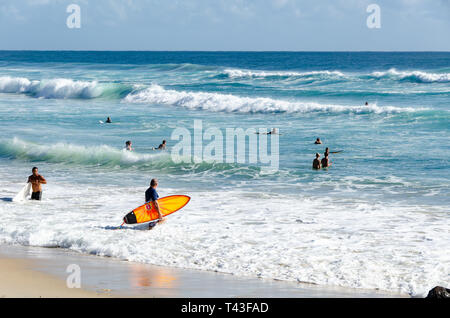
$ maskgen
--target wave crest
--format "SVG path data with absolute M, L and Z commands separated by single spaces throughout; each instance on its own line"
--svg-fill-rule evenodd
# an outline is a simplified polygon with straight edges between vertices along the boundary
M 370 75 L 378 79 L 387 78 L 392 78 L 398 80 L 404 81 L 408 81 L 420 83 L 446 83 L 450 82 L 450 73 L 430 73 L 422 71 L 398 71 L 394 68 L 384 72 L 374 72 Z
M 47 80 L 30 80 L 26 78 L 18 77 L 0 77 L 0 93 L 6 93 L 27 94 L 37 98 L 60 99 L 78 98 L 83 99 L 90 99 L 100 97 L 104 92 L 104 88 L 95 81 L 76 81 L 69 79 L 60 78 Z
M 155 151 L 154 153 L 146 153 L 131 152 L 106 145 L 92 146 L 86 146 L 59 142 L 51 145 L 43 145 L 25 141 L 16 137 L 11 140 L 0 140 L 0 158 L 18 159 L 23 161 L 40 162 L 110 168 L 123 168 L 144 169 L 145 171 L 152 170 L 174 174 L 197 173 L 202 173 L 206 172 L 230 175 L 234 176 L 239 175 L 248 178 L 252 178 L 257 176 L 261 173 L 261 168 L 256 166 L 244 166 L 232 163 L 208 162 L 194 163 L 191 157 L 183 157 L 181 162 L 173 162 L 170 152 Z
M 130 166 L 138 164 L 152 163 L 165 156 L 170 156 L 166 153 L 152 154 L 141 154 L 111 147 L 106 145 L 102 145 L 90 147 L 86 146 L 62 143 L 61 142 L 49 145 L 42 145 L 21 140 L 15 137 L 13 140 L 0 142 L 0 156 L 33 161 L 43 161 L 55 163 L 62 163 L 77 164 L 99 166 Z
M 418 110 L 411 108 L 405 108 L 390 106 L 379 106 L 372 104 L 365 106 L 328 105 L 311 102 L 289 101 L 258 97 L 243 97 L 227 94 L 203 92 L 192 92 L 171 90 L 167 90 L 155 84 L 145 89 L 136 91 L 131 93 L 124 98 L 125 102 L 132 103 L 159 104 L 177 106 L 197 110 L 203 110 L 219 112 L 262 113 L 302 113 L 317 112 L 340 113 L 354 113 L 361 114 L 374 113 L 378 114 L 385 113 L 391 113 L 412 112 Z
M 254 71 L 250 70 L 230 69 L 225 69 L 223 72 L 224 75 L 230 78 L 296 78 L 318 76 L 333 76 L 342 77 L 345 75 L 338 71 L 318 71 L 300 72 L 278 71 Z

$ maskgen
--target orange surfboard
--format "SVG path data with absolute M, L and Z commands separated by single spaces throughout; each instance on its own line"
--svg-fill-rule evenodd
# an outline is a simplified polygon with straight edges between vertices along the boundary
M 153 202 L 147 202 L 147 203 L 135 209 L 126 215 L 123 219 L 124 223 L 129 224 L 135 224 L 144 223 L 156 220 L 159 218 L 158 212 L 156 210 Z M 190 200 L 190 196 L 180 195 L 175 195 L 173 196 L 168 196 L 157 200 L 159 205 L 160 211 L 163 216 L 167 216 L 183 208 Z

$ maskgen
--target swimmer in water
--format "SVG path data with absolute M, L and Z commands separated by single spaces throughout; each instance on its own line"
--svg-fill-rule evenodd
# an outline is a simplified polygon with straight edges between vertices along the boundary
M 125 148 L 127 151 L 133 151 L 132 144 L 133 143 L 129 140 L 130 141 L 126 141 Z
M 320 138 L 317 138 L 315 142 L 315 144 L 322 144 L 322 140 L 321 142 Z
M 112 121 L 110 117 L 107 117 L 106 122 L 107 123 L 112 123 Z

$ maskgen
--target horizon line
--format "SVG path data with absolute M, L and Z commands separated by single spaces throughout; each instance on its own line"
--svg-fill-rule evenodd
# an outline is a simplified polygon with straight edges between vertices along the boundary
M 0 52 L 171 52 L 175 53 L 180 52 L 205 53 L 450 53 L 450 51 L 438 50 L 419 50 L 415 51 L 411 50 L 410 51 L 396 50 L 339 50 L 334 51 L 332 50 L 305 50 L 301 51 L 287 50 L 106 50 L 108 49 L 103 50 L 81 49 L 83 50 L 65 49 L 0 49 Z

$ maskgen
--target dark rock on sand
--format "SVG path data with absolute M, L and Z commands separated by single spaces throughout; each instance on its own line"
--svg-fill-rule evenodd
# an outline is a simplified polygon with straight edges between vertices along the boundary
M 426 298 L 437 299 L 450 299 L 450 289 L 447 289 L 443 287 L 438 286 L 436 287 L 435 287 L 431 290 L 430 290 Z

